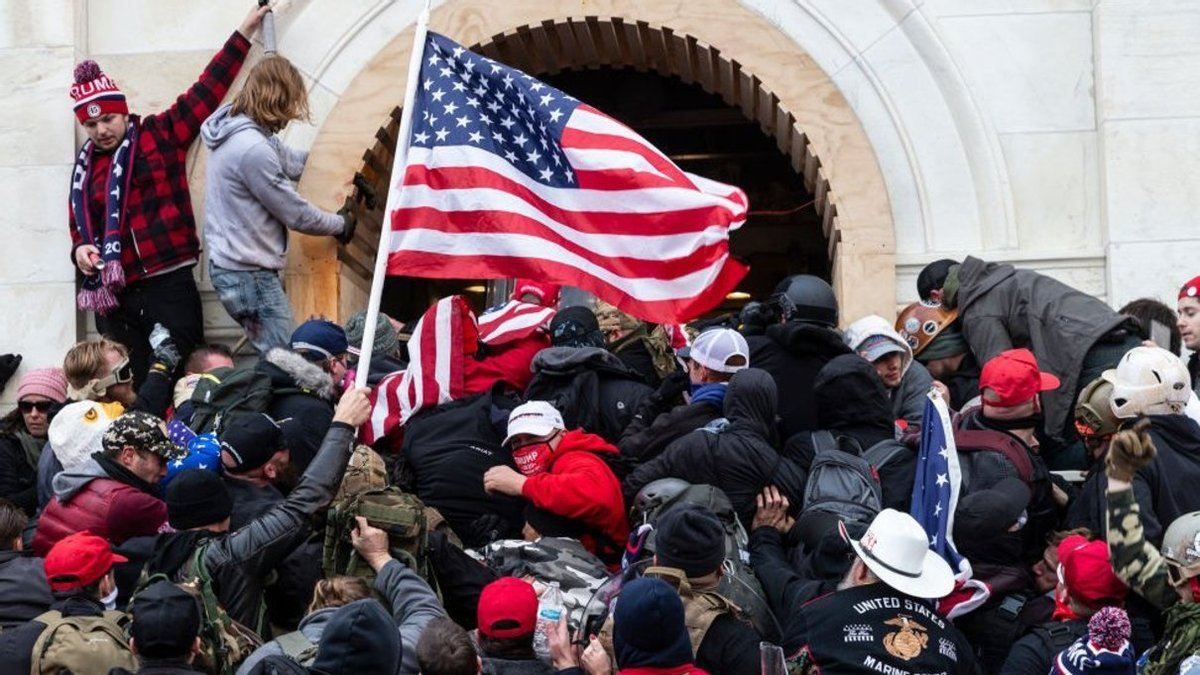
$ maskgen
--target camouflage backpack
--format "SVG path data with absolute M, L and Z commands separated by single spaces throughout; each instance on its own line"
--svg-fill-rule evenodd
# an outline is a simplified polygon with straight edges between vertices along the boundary
M 387 478 L 388 474 L 384 459 L 367 445 L 357 444 L 351 453 L 348 464 L 334 501 L 340 501 L 365 492 L 386 488 L 388 484 Z
M 147 576 L 143 575 L 134 594 L 134 598 L 146 588 L 159 581 L 174 583 L 197 598 L 202 613 L 200 630 L 201 650 L 194 660 L 194 667 L 202 671 L 219 675 L 233 675 L 238 665 L 262 644 L 262 639 L 254 630 L 231 618 L 220 604 L 213 587 L 212 578 L 203 559 L 211 542 L 205 541 L 198 546 L 180 571 L 183 580 L 177 581 L 161 573 Z M 265 606 L 260 606 L 259 624 L 263 623 L 262 616 Z
M 542 585 L 558 582 L 570 620 L 574 626 L 581 621 L 586 605 L 610 576 L 605 564 L 575 539 L 552 537 L 542 537 L 536 541 L 505 539 L 494 542 L 479 551 L 489 569 L 501 576 L 529 578 Z
M 356 526 L 355 516 L 363 516 L 370 525 L 387 532 L 392 556 L 422 576 L 437 593 L 438 587 L 428 556 L 428 521 L 425 507 L 419 498 L 393 487 L 385 487 L 347 496 L 333 504 L 328 512 L 325 534 L 322 565 L 325 576 L 344 575 L 361 577 L 370 582 L 375 579 L 375 572 L 358 554 L 351 544 L 351 533 Z

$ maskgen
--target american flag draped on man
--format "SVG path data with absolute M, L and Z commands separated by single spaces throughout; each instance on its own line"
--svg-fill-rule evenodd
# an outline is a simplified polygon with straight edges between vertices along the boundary
M 581 288 L 646 321 L 673 324 L 690 320 L 718 305 L 748 271 L 729 254 L 729 234 L 746 220 L 747 200 L 742 190 L 681 171 L 668 158 L 629 128 L 574 98 L 523 73 L 469 51 L 448 38 L 429 31 L 423 43 L 416 92 L 408 111 L 412 130 L 393 170 L 384 237 L 388 274 L 441 278 L 528 277 Z M 424 406 L 446 402 L 462 395 L 451 375 L 457 368 L 438 359 L 462 359 L 460 350 L 427 348 L 444 341 L 429 334 L 451 333 L 446 303 L 431 308 L 422 320 L 425 339 L 409 346 L 410 360 L 421 365 L 377 388 L 376 401 L 400 402 L 383 410 L 378 406 L 367 440 L 387 433 Z M 456 314 L 473 324 L 466 333 L 479 333 L 475 317 Z

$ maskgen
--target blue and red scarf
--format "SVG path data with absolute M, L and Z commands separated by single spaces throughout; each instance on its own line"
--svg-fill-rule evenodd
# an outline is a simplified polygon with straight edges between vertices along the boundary
M 121 243 L 124 224 L 124 206 L 130 183 L 134 153 L 137 145 L 138 123 L 131 117 L 125 137 L 116 149 L 110 164 L 106 184 L 105 220 L 102 235 L 98 241 L 87 203 L 89 180 L 95 144 L 90 140 L 84 143 L 77 157 L 72 178 L 70 202 L 72 212 L 82 243 L 95 246 L 100 250 L 103 264 L 95 274 L 85 276 L 76 301 L 79 309 L 93 311 L 104 316 L 119 306 L 117 296 L 125 285 L 125 275 L 121 263 Z

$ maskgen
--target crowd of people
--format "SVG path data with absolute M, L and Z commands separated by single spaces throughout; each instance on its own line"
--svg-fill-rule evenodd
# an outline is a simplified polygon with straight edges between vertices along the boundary
M 1180 353 L 1200 350 L 1200 276 L 1182 285 L 1175 309 L 1147 298 L 1117 310 L 1044 274 L 971 257 L 929 263 L 917 279 L 918 300 L 894 316 L 843 317 L 828 282 L 796 274 L 741 310 L 680 326 L 651 324 L 600 300 L 567 306 L 553 283 L 518 279 L 510 301 L 476 316 L 462 296 L 445 297 L 422 316 L 295 320 L 280 278 L 289 230 L 350 240 L 356 227 L 352 209 L 328 214 L 299 197 L 293 184 L 307 160 L 274 134 L 309 113 L 303 78 L 283 56 L 259 59 L 230 103 L 222 105 L 267 8 L 254 8 L 186 92 L 165 113 L 131 116 L 124 95 L 93 61 L 78 65 L 70 97 L 86 136 L 72 179 L 70 222 L 81 309 L 94 311 L 102 338 L 77 343 L 57 362 L 18 371 L 19 356 L 0 356 L 0 390 L 14 379 L 16 408 L 0 420 L 0 669 L 3 673 L 458 674 L 917 673 L 1200 673 L 1200 461 L 1200 359 Z M 199 137 L 208 149 L 204 239 L 213 287 L 258 354 L 253 360 L 205 342 L 194 274 L 201 250 L 185 174 L 186 150 Z
M 136 387 L 130 347 L 108 337 L 76 344 L 58 366 L 26 370 L 16 383 L 17 408 L 4 418 L 0 438 L 0 658 L 14 672 L 419 673 L 762 673 L 773 648 L 786 672 L 1189 673 L 1200 657 L 1200 501 L 1190 483 L 1200 477 L 1199 378 L 1169 346 L 1200 347 L 1200 277 L 1182 287 L 1178 310 L 1143 300 L 1121 312 L 1037 272 L 969 259 L 931 263 L 920 276 L 921 300 L 889 319 L 863 316 L 840 332 L 837 301 L 827 282 L 805 274 L 785 278 L 770 297 L 679 330 L 640 321 L 605 303 L 559 308 L 556 286 L 519 279 L 511 303 L 476 318 L 468 309 L 454 319 L 475 329 L 458 354 L 464 385 L 362 442 L 394 377 L 434 367 L 411 337 L 425 319 L 378 320 L 371 364 L 356 359 L 365 320 L 308 319 L 255 361 L 237 363 L 224 347 L 200 344 L 189 353 L 162 327 L 145 345 L 150 366 Z M 958 471 L 950 535 L 966 567 L 938 555 L 915 498 L 922 434 L 934 399 L 945 402 Z M 505 333 L 492 318 L 514 308 L 541 312 L 538 323 Z M 354 374 L 365 367 L 374 388 L 354 388 Z

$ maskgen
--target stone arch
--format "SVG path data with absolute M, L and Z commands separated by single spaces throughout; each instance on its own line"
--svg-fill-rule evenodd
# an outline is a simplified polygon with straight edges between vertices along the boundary
M 430 27 L 495 58 L 532 73 L 602 66 L 625 66 L 677 77 L 720 96 L 771 135 L 815 197 L 829 247 L 833 280 L 847 316 L 891 312 L 895 296 L 895 238 L 886 189 L 871 144 L 846 100 L 823 70 L 786 36 L 759 15 L 730 0 L 704 0 L 664 10 L 646 2 L 609 15 L 547 20 L 547 14 L 567 14 L 578 6 L 568 2 L 519 3 L 498 8 L 475 0 L 453 0 L 435 10 Z M 346 189 L 335 190 L 359 169 L 375 182 L 390 173 L 390 157 L 399 117 L 396 100 L 402 88 L 412 38 L 411 24 L 379 51 L 347 85 L 316 136 L 301 190 L 323 207 L 336 209 Z M 339 254 L 331 242 L 299 236 L 288 268 L 289 289 L 299 317 L 309 313 L 344 314 L 365 304 L 362 261 L 375 245 L 357 241 Z M 378 236 L 379 210 L 367 219 L 362 237 Z M 326 60 L 323 71 L 334 67 Z

